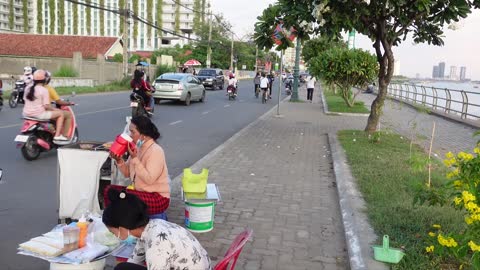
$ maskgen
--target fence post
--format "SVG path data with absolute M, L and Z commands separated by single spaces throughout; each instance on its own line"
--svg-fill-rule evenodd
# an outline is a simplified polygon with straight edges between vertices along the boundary
M 403 86 L 405 85 L 400 85 L 399 94 L 399 99 L 402 99 L 403 95 Z
M 445 88 L 446 96 L 446 100 L 445 111 L 447 114 L 450 113 L 451 105 L 451 94 L 448 88 Z
M 467 118 L 468 108 L 468 97 L 465 91 L 463 89 L 461 92 L 463 101 L 462 106 L 462 112 L 461 117 L 462 119 L 466 119 Z
M 81 78 L 83 74 L 82 70 L 83 62 L 82 64 L 83 60 L 82 53 L 80 52 L 74 52 L 73 55 L 73 68 L 77 71 L 80 78 Z
M 426 90 L 424 86 L 423 85 L 421 86 L 422 90 L 422 105 L 425 106 L 426 102 Z
M 105 83 L 105 60 L 104 55 L 100 54 L 97 54 L 97 68 L 98 66 L 97 80 L 99 85 L 104 85 Z
M 417 89 L 416 85 L 413 85 L 414 92 L 413 95 L 413 102 L 416 103 L 417 103 Z
M 437 91 L 435 87 L 432 87 L 433 102 L 432 106 L 434 110 L 435 109 L 436 110 L 437 109 L 438 95 Z

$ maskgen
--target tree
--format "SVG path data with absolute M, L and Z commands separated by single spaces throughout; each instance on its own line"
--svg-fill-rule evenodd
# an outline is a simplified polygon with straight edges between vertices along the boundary
M 353 0 L 279 0 L 282 9 L 289 8 L 296 11 L 298 5 L 307 10 L 302 17 L 298 19 L 317 23 L 316 32 L 330 36 L 339 36 L 344 31 L 354 30 L 369 37 L 372 41 L 379 66 L 378 74 L 379 92 L 371 107 L 371 112 L 365 130 L 370 133 L 376 131 L 389 84 L 393 75 L 394 67 L 394 55 L 391 47 L 397 46 L 411 34 L 415 43 L 426 43 L 440 46 L 444 44 L 442 38 L 444 25 L 466 18 L 473 8 L 480 8 L 480 0 L 460 0 L 456 1 L 446 0 L 400 0 L 396 1 L 382 0 L 371 1 Z M 298 16 L 297 12 L 293 12 L 291 17 Z M 286 24 L 292 24 L 289 20 Z
M 123 54 L 119 53 L 116 53 L 113 57 L 113 62 L 123 63 Z
M 58 1 L 58 15 L 57 19 L 58 29 L 58 34 L 63 35 L 65 31 L 65 2 L 63 1 Z
M 37 3 L 37 33 L 40 34 L 44 32 L 42 30 L 43 26 L 43 0 L 38 0 Z
M 302 57 L 304 61 L 308 63 L 310 60 L 316 57 L 323 52 L 333 47 L 338 47 L 347 48 L 347 44 L 343 41 L 335 38 L 323 37 L 324 36 L 312 39 L 305 42 L 302 48 Z
M 56 13 L 55 6 L 55 0 L 49 0 L 48 4 L 49 6 L 49 24 L 50 22 L 49 28 L 49 32 L 50 34 L 54 34 L 55 18 Z
M 369 53 L 360 49 L 356 49 L 350 50 L 344 47 L 332 47 L 332 48 L 325 50 L 317 56 L 309 60 L 309 69 L 311 74 L 322 79 L 326 84 L 338 86 L 341 96 L 349 107 L 353 107 L 354 105 L 356 96 L 362 91 L 358 90 L 354 93 L 351 88 L 353 87 L 363 88 L 375 78 L 378 71 L 378 64 L 375 57 Z

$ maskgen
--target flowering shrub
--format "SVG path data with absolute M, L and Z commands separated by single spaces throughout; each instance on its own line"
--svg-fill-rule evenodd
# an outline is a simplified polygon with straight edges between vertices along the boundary
M 461 152 L 456 155 L 450 152 L 446 154 L 446 158 L 444 163 L 449 169 L 447 176 L 450 180 L 447 184 L 439 188 L 446 194 L 445 199 L 456 209 L 461 212 L 464 217 L 465 229 L 461 231 L 453 232 L 443 231 L 441 225 L 435 224 L 427 236 L 425 251 L 430 256 L 438 256 L 448 258 L 455 258 L 461 269 L 480 269 L 480 200 L 480 148 L 476 147 L 473 154 Z

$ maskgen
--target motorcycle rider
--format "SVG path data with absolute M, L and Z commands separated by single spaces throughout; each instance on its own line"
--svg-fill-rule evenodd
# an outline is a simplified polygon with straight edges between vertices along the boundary
M 46 72 L 43 70 L 38 70 L 32 75 L 33 82 L 33 86 L 25 91 L 25 105 L 23 109 L 23 117 L 31 117 L 44 120 L 51 119 L 56 119 L 56 129 L 54 137 L 54 142 L 57 143 L 68 142 L 68 138 L 67 138 L 61 133 L 63 129 L 64 115 L 61 111 L 51 106 L 49 97 L 48 90 L 44 87 L 46 79 Z
M 21 91 L 19 94 L 20 100 L 24 100 L 24 96 L 27 91 L 28 90 L 32 87 L 34 83 L 33 80 L 33 73 L 34 73 L 36 69 L 35 67 L 25 66 L 24 69 L 24 74 L 21 78 L 25 84 L 24 90 L 22 94 Z
M 263 71 L 262 76 L 260 83 L 260 87 L 264 94 L 267 95 L 268 95 L 268 91 L 267 93 L 269 86 L 270 82 L 268 78 L 266 76 L 264 72 Z
M 230 73 L 229 78 L 229 80 L 227 90 L 230 88 L 234 92 L 234 96 L 237 96 L 237 84 L 238 82 L 236 78 L 235 79 L 235 75 L 234 73 Z
M 51 80 L 51 73 L 48 71 L 46 71 L 46 78 L 44 87 L 48 90 L 50 101 L 50 103 L 55 102 L 56 105 L 61 106 L 67 106 L 74 105 L 74 103 L 62 100 L 54 88 L 49 84 Z M 63 113 L 65 119 L 63 129 L 63 133 L 65 137 L 68 137 L 68 135 L 70 128 L 72 117 L 71 113 L 69 111 L 61 110 L 59 111 Z
M 143 79 L 144 73 L 140 70 L 135 70 L 134 74 L 134 78 L 131 80 L 130 85 L 133 90 L 134 93 L 136 93 L 142 97 L 145 103 L 144 105 L 146 111 L 151 111 L 150 103 L 151 105 L 150 98 L 151 100 L 149 93 L 150 90 Z

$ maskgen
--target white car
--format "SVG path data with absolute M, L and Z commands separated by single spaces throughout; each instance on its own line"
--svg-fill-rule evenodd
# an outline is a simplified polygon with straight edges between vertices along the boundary
M 183 101 L 187 107 L 191 101 L 196 101 L 205 102 L 205 88 L 202 83 L 196 77 L 191 74 L 185 73 L 165 73 L 160 76 L 156 79 L 154 84 L 155 92 L 152 94 L 156 104 L 159 104 L 161 100 L 174 100 Z

